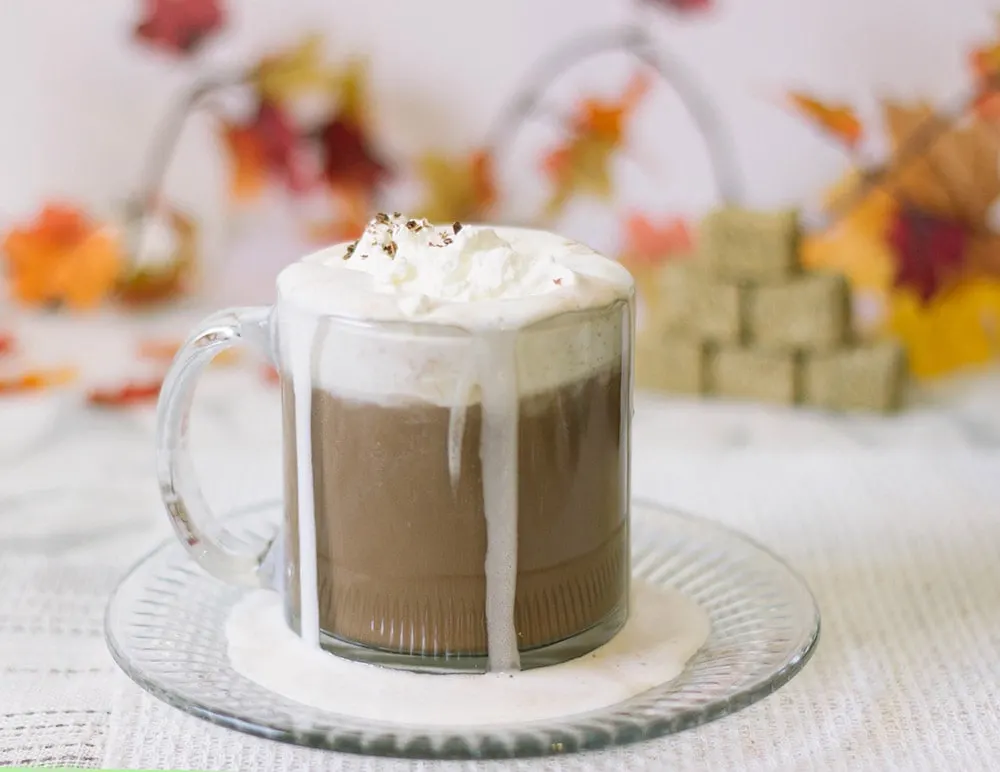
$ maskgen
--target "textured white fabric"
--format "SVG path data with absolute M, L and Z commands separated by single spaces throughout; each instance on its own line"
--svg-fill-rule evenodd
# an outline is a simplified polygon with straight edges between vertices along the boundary
M 670 738 L 604 753 L 503 764 L 426 764 L 368 760 L 284 746 L 215 727 L 156 702 L 118 673 L 103 644 L 102 619 L 104 599 L 128 564 L 170 532 L 157 501 L 152 471 L 152 411 L 108 415 L 87 413 L 65 399 L 0 401 L 0 763 L 128 768 L 277 770 L 462 770 L 707 769 L 789 770 L 988 769 L 1000 767 L 1000 391 L 991 377 L 949 394 L 945 405 L 919 408 L 896 419 L 842 419 L 813 413 L 651 400 L 641 400 L 635 419 L 634 494 L 697 512 L 739 529 L 775 550 L 802 572 L 816 593 L 824 618 L 819 652 L 801 675 L 764 702 L 716 723 Z M 192 422 L 197 461 L 211 502 L 222 508 L 273 496 L 279 491 L 277 397 L 242 374 L 219 373 L 207 380 Z

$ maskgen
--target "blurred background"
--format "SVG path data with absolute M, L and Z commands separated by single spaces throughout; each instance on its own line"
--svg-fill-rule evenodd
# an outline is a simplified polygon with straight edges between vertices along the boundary
M 706 395 L 755 404 L 803 405 L 815 411 L 886 413 L 923 401 L 924 388 L 974 373 L 981 402 L 1000 346 L 1000 218 L 999 22 L 988 2 L 767 0 L 513 0 L 503 3 L 277 0 L 243 3 L 211 0 L 9 0 L 0 14 L 0 92 L 6 96 L 0 138 L 0 230 L 3 264 L 0 321 L 0 393 L 15 399 L 50 391 L 104 410 L 152 405 L 163 370 L 193 319 L 210 307 L 270 301 L 275 274 L 288 262 L 324 244 L 353 237 L 374 211 L 396 209 L 436 219 L 522 223 L 561 231 L 627 263 L 639 282 L 640 386 L 650 393 L 682 394 L 687 407 Z M 684 280 L 682 266 L 710 266 L 699 278 Z M 251 361 L 263 384 L 274 374 Z

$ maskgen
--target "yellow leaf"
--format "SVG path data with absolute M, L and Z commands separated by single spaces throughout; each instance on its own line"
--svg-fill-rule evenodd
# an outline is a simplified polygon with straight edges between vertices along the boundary
M 799 92 L 791 92 L 788 96 L 791 103 L 812 122 L 822 130 L 840 140 L 847 146 L 852 148 L 856 146 L 862 137 L 862 125 L 853 109 L 846 105 L 838 104 L 828 104 L 803 93 Z
M 553 152 L 547 160 L 547 166 L 553 171 L 554 189 L 545 207 L 545 215 L 550 218 L 558 216 L 569 199 L 577 195 L 590 195 L 600 199 L 609 199 L 613 190 L 610 163 L 617 146 L 616 142 L 589 135 L 581 135 L 566 146 Z
M 915 294 L 904 290 L 890 295 L 887 329 L 900 340 L 906 348 L 911 372 L 920 379 L 944 375 L 967 367 L 988 364 L 1000 355 L 1000 281 L 979 278 L 963 282 L 925 304 Z
M 418 171 L 427 189 L 427 199 L 419 210 L 420 214 L 432 222 L 441 223 L 457 221 L 475 221 L 484 218 L 495 199 L 495 186 L 491 159 L 485 152 L 476 152 L 467 157 L 455 159 L 435 154 L 427 154 L 418 161 Z
M 265 100 L 279 104 L 317 92 L 330 92 L 337 84 L 336 76 L 323 60 L 323 36 L 314 33 L 306 36 L 300 43 L 284 52 L 267 57 L 260 62 L 252 77 L 252 82 Z
M 883 292 L 891 286 L 895 268 L 894 255 L 886 239 L 891 221 L 897 210 L 897 203 L 882 189 L 874 189 L 857 202 L 833 226 L 804 237 L 801 246 L 801 260 L 804 266 L 810 269 L 832 270 L 844 274 L 856 289 Z M 850 198 L 859 180 L 859 175 L 854 172 L 830 191 L 828 199 L 833 205 Z
M 366 127 L 368 118 L 367 99 L 368 90 L 366 66 L 364 60 L 354 60 L 349 63 L 343 69 L 333 80 L 338 96 L 338 115 L 344 119 L 358 126 Z

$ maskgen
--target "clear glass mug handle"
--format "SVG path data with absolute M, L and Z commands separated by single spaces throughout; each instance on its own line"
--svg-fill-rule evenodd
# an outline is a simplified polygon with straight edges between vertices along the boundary
M 158 403 L 156 440 L 157 450 L 157 471 L 161 495 L 173 527 L 179 538 L 200 566 L 219 579 L 243 586 L 259 587 L 270 585 L 266 561 L 272 542 L 259 538 L 250 539 L 237 537 L 220 524 L 205 502 L 188 448 L 188 419 L 198 377 L 218 354 L 245 341 L 272 360 L 270 327 L 271 309 L 267 307 L 247 307 L 222 310 L 205 319 L 178 352 L 163 383 Z

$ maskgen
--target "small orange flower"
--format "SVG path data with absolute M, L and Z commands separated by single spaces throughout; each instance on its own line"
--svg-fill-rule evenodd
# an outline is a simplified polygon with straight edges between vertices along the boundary
M 76 207 L 52 204 L 45 207 L 31 224 L 10 230 L 0 245 L 6 256 L 11 292 L 17 300 L 30 305 L 64 304 L 76 310 L 96 307 L 113 288 L 121 268 L 122 258 L 118 242 L 111 233 L 93 222 Z

